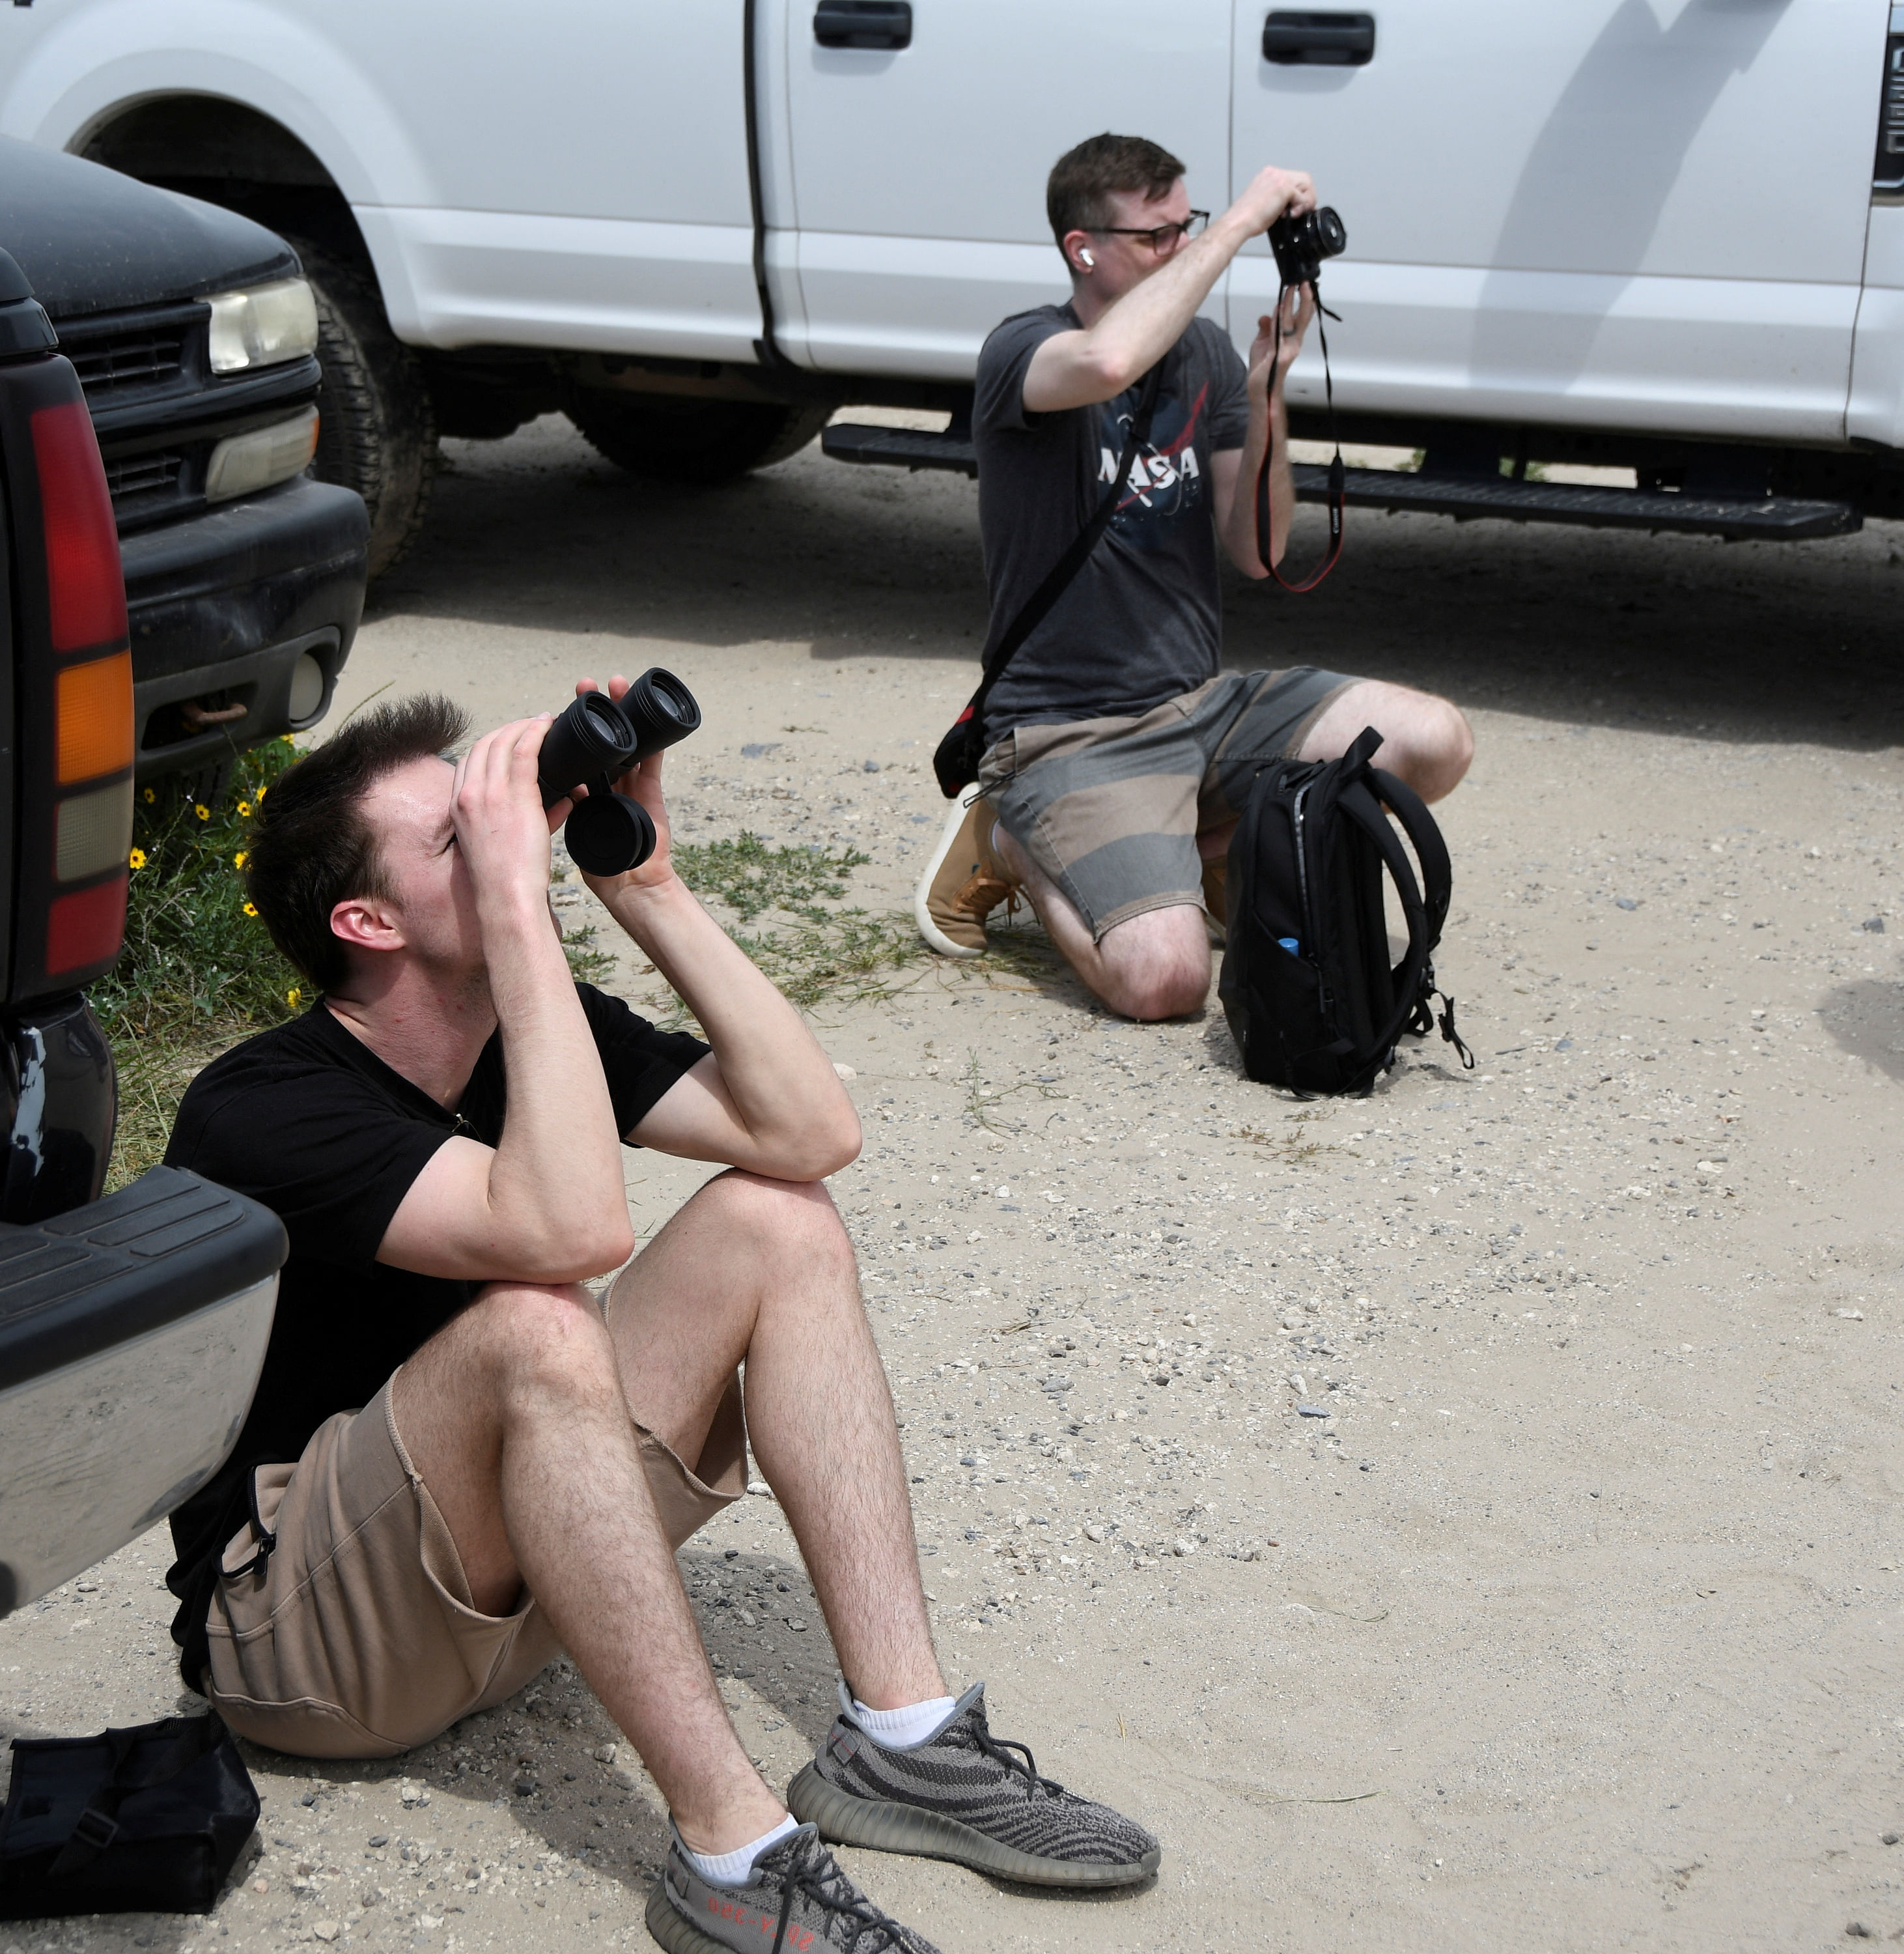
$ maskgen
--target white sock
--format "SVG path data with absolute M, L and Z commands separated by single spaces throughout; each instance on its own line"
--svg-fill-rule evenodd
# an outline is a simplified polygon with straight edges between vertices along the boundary
M 886 1748 L 905 1748 L 924 1741 L 945 1721 L 955 1707 L 954 1698 L 942 1696 L 886 1711 L 869 1708 L 855 1697 L 852 1700 L 853 1720 L 878 1743 Z
M 746 1885 L 756 1858 L 764 1852 L 798 1828 L 791 1814 L 784 1817 L 776 1827 L 748 1845 L 718 1855 L 701 1854 L 683 1848 L 688 1858 L 703 1878 L 711 1884 L 732 1887 Z

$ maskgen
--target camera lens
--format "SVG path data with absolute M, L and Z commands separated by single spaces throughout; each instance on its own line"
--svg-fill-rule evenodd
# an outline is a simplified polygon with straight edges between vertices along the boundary
M 1332 207 L 1323 206 L 1313 214 L 1313 248 L 1317 258 L 1328 257 L 1341 254 L 1346 248 L 1346 228 L 1336 211 Z

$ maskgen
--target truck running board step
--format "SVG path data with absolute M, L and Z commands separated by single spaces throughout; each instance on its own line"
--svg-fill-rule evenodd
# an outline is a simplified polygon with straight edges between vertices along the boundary
M 1862 528 L 1862 514 L 1849 503 L 1777 496 L 1755 501 L 1724 499 L 1663 492 L 1474 476 L 1439 476 L 1351 467 L 1346 470 L 1346 501 L 1352 506 L 1450 515 L 1461 521 L 1485 517 L 1720 536 L 1730 539 L 1802 540 L 1852 533 Z M 1326 500 L 1328 471 L 1323 465 L 1298 464 L 1293 469 L 1299 500 L 1316 503 Z
M 830 458 L 845 461 L 952 471 L 975 477 L 977 472 L 975 451 L 968 431 L 937 432 L 858 423 L 839 423 L 827 426 L 821 436 L 822 451 Z

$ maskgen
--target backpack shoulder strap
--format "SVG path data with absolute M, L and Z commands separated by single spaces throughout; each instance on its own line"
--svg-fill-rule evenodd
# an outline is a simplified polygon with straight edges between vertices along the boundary
M 1435 938 L 1429 927 L 1429 913 L 1413 865 L 1369 784 L 1358 777 L 1346 782 L 1338 803 L 1341 815 L 1361 828 L 1376 847 L 1400 897 L 1408 935 L 1408 947 L 1396 973 L 1395 994 L 1398 1000 L 1388 1023 L 1379 1029 L 1374 1041 L 1377 1051 L 1386 1051 L 1395 1043 L 1416 1013 Z
M 1439 939 L 1451 899 L 1451 861 L 1438 824 L 1418 794 L 1392 773 L 1371 766 L 1368 772 L 1375 791 L 1395 814 L 1421 865 L 1424 903 L 1430 931 L 1431 946 Z

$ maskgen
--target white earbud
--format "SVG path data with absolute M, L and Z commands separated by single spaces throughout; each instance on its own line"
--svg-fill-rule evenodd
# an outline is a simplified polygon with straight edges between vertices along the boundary
M 1094 269 L 1095 261 L 1093 254 L 1087 250 L 1081 250 L 1079 254 L 1080 262 L 1085 269 Z

